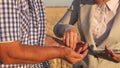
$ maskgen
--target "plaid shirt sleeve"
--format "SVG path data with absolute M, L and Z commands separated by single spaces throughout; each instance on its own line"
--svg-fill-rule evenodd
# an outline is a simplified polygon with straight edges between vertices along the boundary
M 16 1 L 8 0 L 0 0 L 0 42 L 7 41 L 11 41 L 18 40 L 18 36 L 19 32 L 18 29 L 19 31 L 19 24 L 18 21 L 19 23 L 18 19 L 19 21 L 18 17 L 17 4 L 16 6 L 17 2 Z
M 45 31 L 46 25 L 46 19 L 44 9 L 43 2 L 40 0 L 0 0 L 0 42 L 13 41 L 18 40 L 23 44 L 29 44 L 35 46 L 35 45 L 38 46 L 43 46 L 45 42 L 45 38 L 46 34 L 45 36 L 46 29 Z M 47 62 L 43 62 L 45 63 L 31 64 L 13 64 L 9 65 L 1 64 L 0 62 L 0 68 L 32 68 L 30 67 L 35 68 L 49 68 L 49 63 Z

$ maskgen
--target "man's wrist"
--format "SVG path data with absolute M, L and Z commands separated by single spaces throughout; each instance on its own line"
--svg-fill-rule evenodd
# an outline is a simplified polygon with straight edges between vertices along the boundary
M 60 58 L 64 59 L 65 57 L 65 51 L 66 47 L 60 47 L 60 51 L 59 52 Z

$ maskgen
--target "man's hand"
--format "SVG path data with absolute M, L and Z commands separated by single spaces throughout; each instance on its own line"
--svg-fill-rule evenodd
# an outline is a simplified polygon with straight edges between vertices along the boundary
M 77 49 L 79 50 L 75 51 L 70 48 L 65 47 L 64 52 L 65 52 L 65 56 L 63 58 L 69 62 L 73 64 L 74 64 L 84 59 L 88 52 L 87 47 L 82 47 L 84 48 L 81 47 Z M 86 45 L 86 44 L 85 43 L 85 45 Z
M 80 49 L 78 48 L 82 48 L 81 52 L 83 52 L 88 49 L 88 43 L 82 42 L 84 41 L 80 41 L 78 42 L 77 42 L 75 50 L 76 52 Z

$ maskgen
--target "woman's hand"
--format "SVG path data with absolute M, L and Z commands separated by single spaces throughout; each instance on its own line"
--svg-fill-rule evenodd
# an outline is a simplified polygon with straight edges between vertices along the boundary
M 101 55 L 106 57 L 110 59 L 112 59 L 117 62 L 119 62 L 120 60 L 120 54 L 116 53 L 112 50 L 110 49 L 106 46 L 105 47 L 105 53 L 102 53 Z
M 74 50 L 76 46 L 77 41 L 78 43 L 78 39 L 77 30 L 74 28 L 70 28 L 66 30 L 63 37 L 63 41 L 67 44 L 65 45 L 71 48 Z
M 95 0 L 96 3 L 99 4 L 108 2 L 110 0 Z

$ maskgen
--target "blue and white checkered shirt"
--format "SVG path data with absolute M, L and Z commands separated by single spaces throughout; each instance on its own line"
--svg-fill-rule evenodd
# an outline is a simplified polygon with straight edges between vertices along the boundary
M 41 0 L 0 0 L 0 42 L 13 41 L 17 40 L 21 41 L 22 44 L 34 45 L 38 46 L 39 45 L 44 45 L 45 37 L 45 29 L 46 25 L 44 8 L 43 4 Z M 12 64 L 10 65 L 0 64 L 0 68 L 48 68 L 49 66 L 50 65 L 46 62 L 38 64 Z

